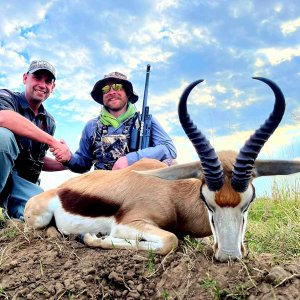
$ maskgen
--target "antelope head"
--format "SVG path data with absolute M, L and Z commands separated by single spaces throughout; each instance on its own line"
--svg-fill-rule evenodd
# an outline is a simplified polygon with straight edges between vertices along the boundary
M 260 126 L 244 145 L 240 150 L 230 167 L 226 164 L 222 163 L 214 149 L 206 138 L 194 124 L 187 111 L 187 99 L 192 89 L 203 80 L 199 80 L 192 83 L 185 89 L 180 99 L 178 110 L 180 122 L 185 132 L 196 150 L 200 160 L 203 178 L 203 181 L 200 192 L 200 197 L 207 207 L 211 227 L 214 239 L 214 248 L 215 258 L 220 261 L 227 261 L 231 259 L 238 259 L 242 258 L 244 251 L 243 242 L 247 219 L 247 211 L 251 203 L 255 197 L 255 191 L 252 181 L 254 177 L 270 175 L 278 175 L 289 174 L 299 172 L 299 162 L 287 161 L 256 161 L 257 156 L 265 143 L 275 130 L 282 119 L 285 109 L 285 99 L 279 87 L 273 81 L 260 77 L 253 77 L 267 84 L 272 90 L 275 96 L 275 104 L 272 112 L 263 125 Z

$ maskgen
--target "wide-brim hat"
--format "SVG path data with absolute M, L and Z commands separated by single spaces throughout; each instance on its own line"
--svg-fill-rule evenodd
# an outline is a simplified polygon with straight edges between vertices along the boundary
M 118 72 L 112 72 L 104 76 L 104 78 L 96 82 L 91 93 L 92 98 L 97 102 L 103 105 L 103 97 L 102 88 L 109 82 L 121 83 L 123 86 L 127 95 L 129 101 L 133 104 L 137 102 L 138 100 L 138 96 L 133 90 L 133 88 L 132 83 L 126 78 L 128 77 L 123 74 Z

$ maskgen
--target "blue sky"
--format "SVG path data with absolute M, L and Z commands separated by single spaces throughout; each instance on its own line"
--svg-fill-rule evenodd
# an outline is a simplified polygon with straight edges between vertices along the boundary
M 197 155 L 180 126 L 177 115 L 178 100 L 184 88 L 191 82 L 198 79 L 206 79 L 192 93 L 189 99 L 188 109 L 197 126 L 206 134 L 217 151 L 227 149 L 238 150 L 258 126 L 262 124 L 272 110 L 274 98 L 270 89 L 264 83 L 250 78 L 256 76 L 269 78 L 279 85 L 285 95 L 287 107 L 282 123 L 260 153 L 259 158 L 276 159 L 300 159 L 300 106 L 299 102 L 300 88 L 300 10 L 298 1 L 260 1 L 171 0 L 85 1 L 32 1 L 0 1 L 0 88 L 23 91 L 22 76 L 32 59 L 45 59 L 56 66 L 58 75 L 55 91 L 44 104 L 57 121 L 56 137 L 65 139 L 73 152 L 77 149 L 81 131 L 86 122 L 100 113 L 100 107 L 89 95 L 95 82 L 111 71 L 119 71 L 127 74 L 140 98 L 136 108 L 141 109 L 142 103 L 146 65 L 151 64 L 151 70 L 148 101 L 150 111 L 162 124 L 175 142 L 178 152 L 178 161 L 182 163 L 197 160 Z M 68 171 L 54 174 L 42 174 L 44 188 L 54 186 L 71 175 Z M 269 192 L 274 178 L 257 179 L 255 183 L 259 196 Z M 297 186 L 298 174 L 290 180 L 293 187 Z M 287 180 L 278 177 L 274 180 Z

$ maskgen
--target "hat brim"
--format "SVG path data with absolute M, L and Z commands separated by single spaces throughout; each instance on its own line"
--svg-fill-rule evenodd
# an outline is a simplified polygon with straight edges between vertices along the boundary
M 46 71 L 50 74 L 51 74 L 51 75 L 55 81 L 56 79 L 56 78 L 54 74 L 48 69 L 42 68 L 36 68 L 34 69 L 29 71 L 28 73 L 32 74 L 36 72 L 41 70 Z
M 123 86 L 125 90 L 128 97 L 128 101 L 132 103 L 133 104 L 137 102 L 138 101 L 138 97 L 133 90 L 133 88 L 131 82 L 127 80 L 119 79 L 113 77 L 109 77 L 100 80 L 96 82 L 91 93 L 92 98 L 97 102 L 102 105 L 103 105 L 103 96 L 102 89 L 108 82 L 112 82 L 121 83 Z

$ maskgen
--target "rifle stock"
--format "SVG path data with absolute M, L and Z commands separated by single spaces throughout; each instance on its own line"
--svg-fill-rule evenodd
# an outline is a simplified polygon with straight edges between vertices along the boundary
M 141 149 L 143 149 L 149 147 L 150 142 L 151 126 L 151 117 L 149 113 L 149 106 L 146 106 L 145 109 L 145 117 L 143 129 L 143 135 L 141 141 Z

